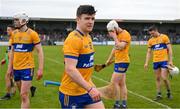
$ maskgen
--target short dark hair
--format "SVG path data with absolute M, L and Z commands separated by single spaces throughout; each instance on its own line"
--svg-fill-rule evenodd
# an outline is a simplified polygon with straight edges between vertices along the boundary
M 95 11 L 94 6 L 90 5 L 80 5 L 77 9 L 76 16 L 78 17 L 82 15 L 83 14 L 85 14 L 92 15 L 96 13 L 96 9 Z
M 15 26 L 13 25 L 9 25 L 6 27 L 9 27 L 13 29 L 15 29 Z
M 149 27 L 148 30 L 149 31 L 157 31 L 158 29 L 156 25 L 153 25 Z

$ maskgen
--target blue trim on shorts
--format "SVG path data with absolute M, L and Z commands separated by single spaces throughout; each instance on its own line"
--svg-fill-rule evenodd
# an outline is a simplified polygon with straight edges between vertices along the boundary
M 29 69 L 16 70 L 15 69 L 13 73 L 14 75 L 14 80 L 17 81 L 23 80 L 26 81 L 32 81 L 34 72 L 34 68 L 27 68 Z
M 71 109 L 75 109 L 79 108 L 77 109 L 81 108 L 81 109 L 85 107 L 87 105 L 99 102 L 102 100 L 97 101 L 93 101 L 93 100 L 88 93 L 81 95 L 76 96 L 72 96 L 66 95 L 61 92 L 59 92 L 59 100 L 61 104 L 61 108 L 64 109 L 68 109 L 66 108 Z
M 159 68 L 167 68 L 166 64 L 167 66 L 168 64 L 168 62 L 166 61 L 163 61 L 159 62 L 154 62 L 153 65 L 153 69 L 156 70 Z
M 65 55 L 64 56 L 65 58 L 78 59 L 78 57 L 77 56 Z
M 129 63 L 115 63 L 114 66 L 114 72 L 117 73 L 126 73 L 127 70 L 129 66 Z

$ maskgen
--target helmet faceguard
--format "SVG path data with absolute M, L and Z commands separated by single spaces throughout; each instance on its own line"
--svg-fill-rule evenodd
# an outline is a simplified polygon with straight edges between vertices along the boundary
M 15 27 L 19 29 L 28 23 L 29 19 L 29 17 L 24 13 L 19 13 L 17 14 L 16 14 L 13 16 Z M 18 27 L 15 23 L 15 20 L 19 20 L 20 25 Z

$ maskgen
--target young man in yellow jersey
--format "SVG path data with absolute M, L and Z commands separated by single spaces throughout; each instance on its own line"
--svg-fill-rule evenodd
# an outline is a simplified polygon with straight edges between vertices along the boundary
M 21 108 L 30 108 L 29 92 L 31 85 L 32 87 L 32 82 L 35 64 L 34 63 L 33 51 L 35 47 L 36 51 L 37 50 L 39 62 L 39 67 L 37 73 L 37 80 L 39 80 L 42 78 L 43 74 L 43 64 L 44 66 L 43 57 L 44 59 L 42 47 L 40 41 L 40 39 L 37 33 L 33 30 L 27 27 L 28 20 L 29 20 L 28 16 L 24 13 L 20 13 L 15 15 L 14 14 L 13 21 L 14 19 L 14 24 L 17 29 L 12 33 L 12 48 L 10 52 L 10 56 L 8 68 L 7 73 L 10 75 L 13 71 L 14 77 L 14 79 L 17 85 L 20 92 L 21 100 Z
M 114 107 L 115 109 L 122 108 L 127 108 L 127 95 L 126 78 L 126 72 L 128 68 L 130 62 L 129 55 L 129 49 L 131 41 L 131 37 L 128 31 L 123 29 L 119 27 L 118 23 L 115 21 L 113 20 L 108 23 L 107 27 L 109 35 L 109 36 L 113 38 L 115 42 L 115 46 L 112 50 L 111 53 L 108 58 L 105 65 L 107 65 L 115 59 L 114 68 L 114 74 L 113 72 L 111 81 L 115 86 L 116 87 L 115 90 L 120 91 L 120 96 L 118 97 L 117 95 L 116 101 L 114 105 Z M 120 102 L 121 99 L 121 104 Z
M 156 81 L 157 95 L 155 99 L 156 100 L 162 99 L 161 90 L 161 78 L 162 78 L 165 84 L 167 91 L 167 96 L 170 100 L 172 97 L 170 90 L 170 83 L 168 79 L 168 72 L 167 65 L 173 66 L 172 57 L 172 48 L 170 42 L 170 41 L 167 35 L 159 33 L 157 27 L 153 25 L 149 29 L 149 33 L 152 37 L 148 40 L 148 48 L 147 52 L 146 59 L 144 66 L 145 69 L 149 68 L 148 67 L 148 63 L 150 59 L 152 51 L 153 53 L 153 67 L 156 77 Z
M 15 94 L 16 93 L 16 89 L 13 77 L 12 73 L 10 76 L 7 72 L 5 76 L 6 86 L 6 93 L 2 98 L 1 96 L 0 100 L 7 100 L 11 99 L 11 95 Z M 7 61 L 8 64 L 9 56 L 10 55 L 9 52 L 11 49 L 12 44 L 12 40 L 11 37 L 12 33 L 15 29 L 14 25 L 8 25 L 7 28 L 7 33 L 9 37 L 9 41 L 8 50 L 7 49 L 8 53 L 8 54 L 6 58 L 8 59 L 3 59 L 2 62 L 3 60 Z M 31 88 L 31 96 L 33 97 L 35 93 L 36 87 L 32 86 L 31 86 L 30 90 Z
M 63 49 L 65 65 L 65 70 L 64 74 L 62 78 L 61 85 L 59 88 L 60 93 L 59 94 L 59 99 L 61 103 L 61 107 L 64 108 L 93 108 L 104 109 L 104 106 L 102 102 L 100 97 L 100 93 L 96 88 L 93 83 L 92 84 L 91 77 L 93 72 L 94 58 L 94 50 L 92 42 L 91 37 L 88 33 L 92 31 L 94 24 L 95 18 L 95 14 L 96 12 L 93 6 L 89 5 L 80 5 L 77 10 L 76 17 L 77 26 L 75 30 L 70 33 L 69 34 L 64 43 Z
M 9 100 L 11 98 L 11 94 L 15 94 L 15 90 L 16 91 L 14 83 L 12 77 L 14 76 L 10 75 L 9 76 L 6 72 L 5 78 L 6 82 L 6 93 L 2 98 L 1 96 L 0 100 Z M 11 42 L 12 44 L 11 35 L 12 33 L 15 29 L 16 28 L 12 25 L 8 25 L 7 28 L 7 34 L 9 37 L 9 41 L 8 48 L 7 52 L 9 52 L 11 49 L 11 44 L 12 46 Z M 9 53 L 7 55 L 7 57 L 4 57 L 6 58 L 1 61 L 8 61 Z

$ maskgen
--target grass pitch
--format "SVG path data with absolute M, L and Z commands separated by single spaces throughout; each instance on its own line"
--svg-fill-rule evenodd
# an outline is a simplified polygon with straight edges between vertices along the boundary
M 163 99 L 158 102 L 151 101 L 154 99 L 156 93 L 155 84 L 155 76 L 152 69 L 152 61 L 149 65 L 149 70 L 144 72 L 144 67 L 143 69 L 146 53 L 146 46 L 131 46 L 130 53 L 131 62 L 129 68 L 127 72 L 127 86 L 129 91 L 128 96 L 128 108 L 169 108 L 167 107 L 174 108 L 180 108 L 180 75 L 173 77 L 172 81 L 170 78 L 172 91 L 173 99 L 169 101 L 166 97 L 166 91 L 164 85 L 162 88 Z M 59 81 L 63 73 L 64 67 L 63 61 L 62 46 L 43 46 L 45 58 L 44 76 L 43 79 L 39 81 L 33 80 L 33 85 L 37 87 L 37 91 L 34 98 L 30 98 L 31 102 L 31 108 L 60 108 L 58 97 L 58 86 L 53 86 L 43 87 L 43 81 L 46 80 Z M 113 70 L 113 65 L 112 65 L 98 73 L 94 72 L 93 77 L 93 81 L 96 85 L 98 87 L 106 85 L 106 81 L 110 81 Z M 98 64 L 105 62 L 110 52 L 111 52 L 112 46 L 95 46 L 95 63 Z M 0 108 L 20 108 L 20 101 L 19 92 L 17 91 L 16 95 L 10 100 L 4 101 L 0 101 Z M 0 66 L 0 96 L 3 96 L 5 93 L 5 85 L 4 76 L 8 65 Z M 174 56 L 173 60 L 175 65 L 180 68 L 180 45 L 173 45 L 173 56 Z M 103 100 L 106 108 L 112 108 L 114 101 L 110 100 Z M 0 59 L 4 58 L 6 47 L 0 46 Z M 37 67 L 37 57 L 35 52 L 35 57 L 36 65 Z

